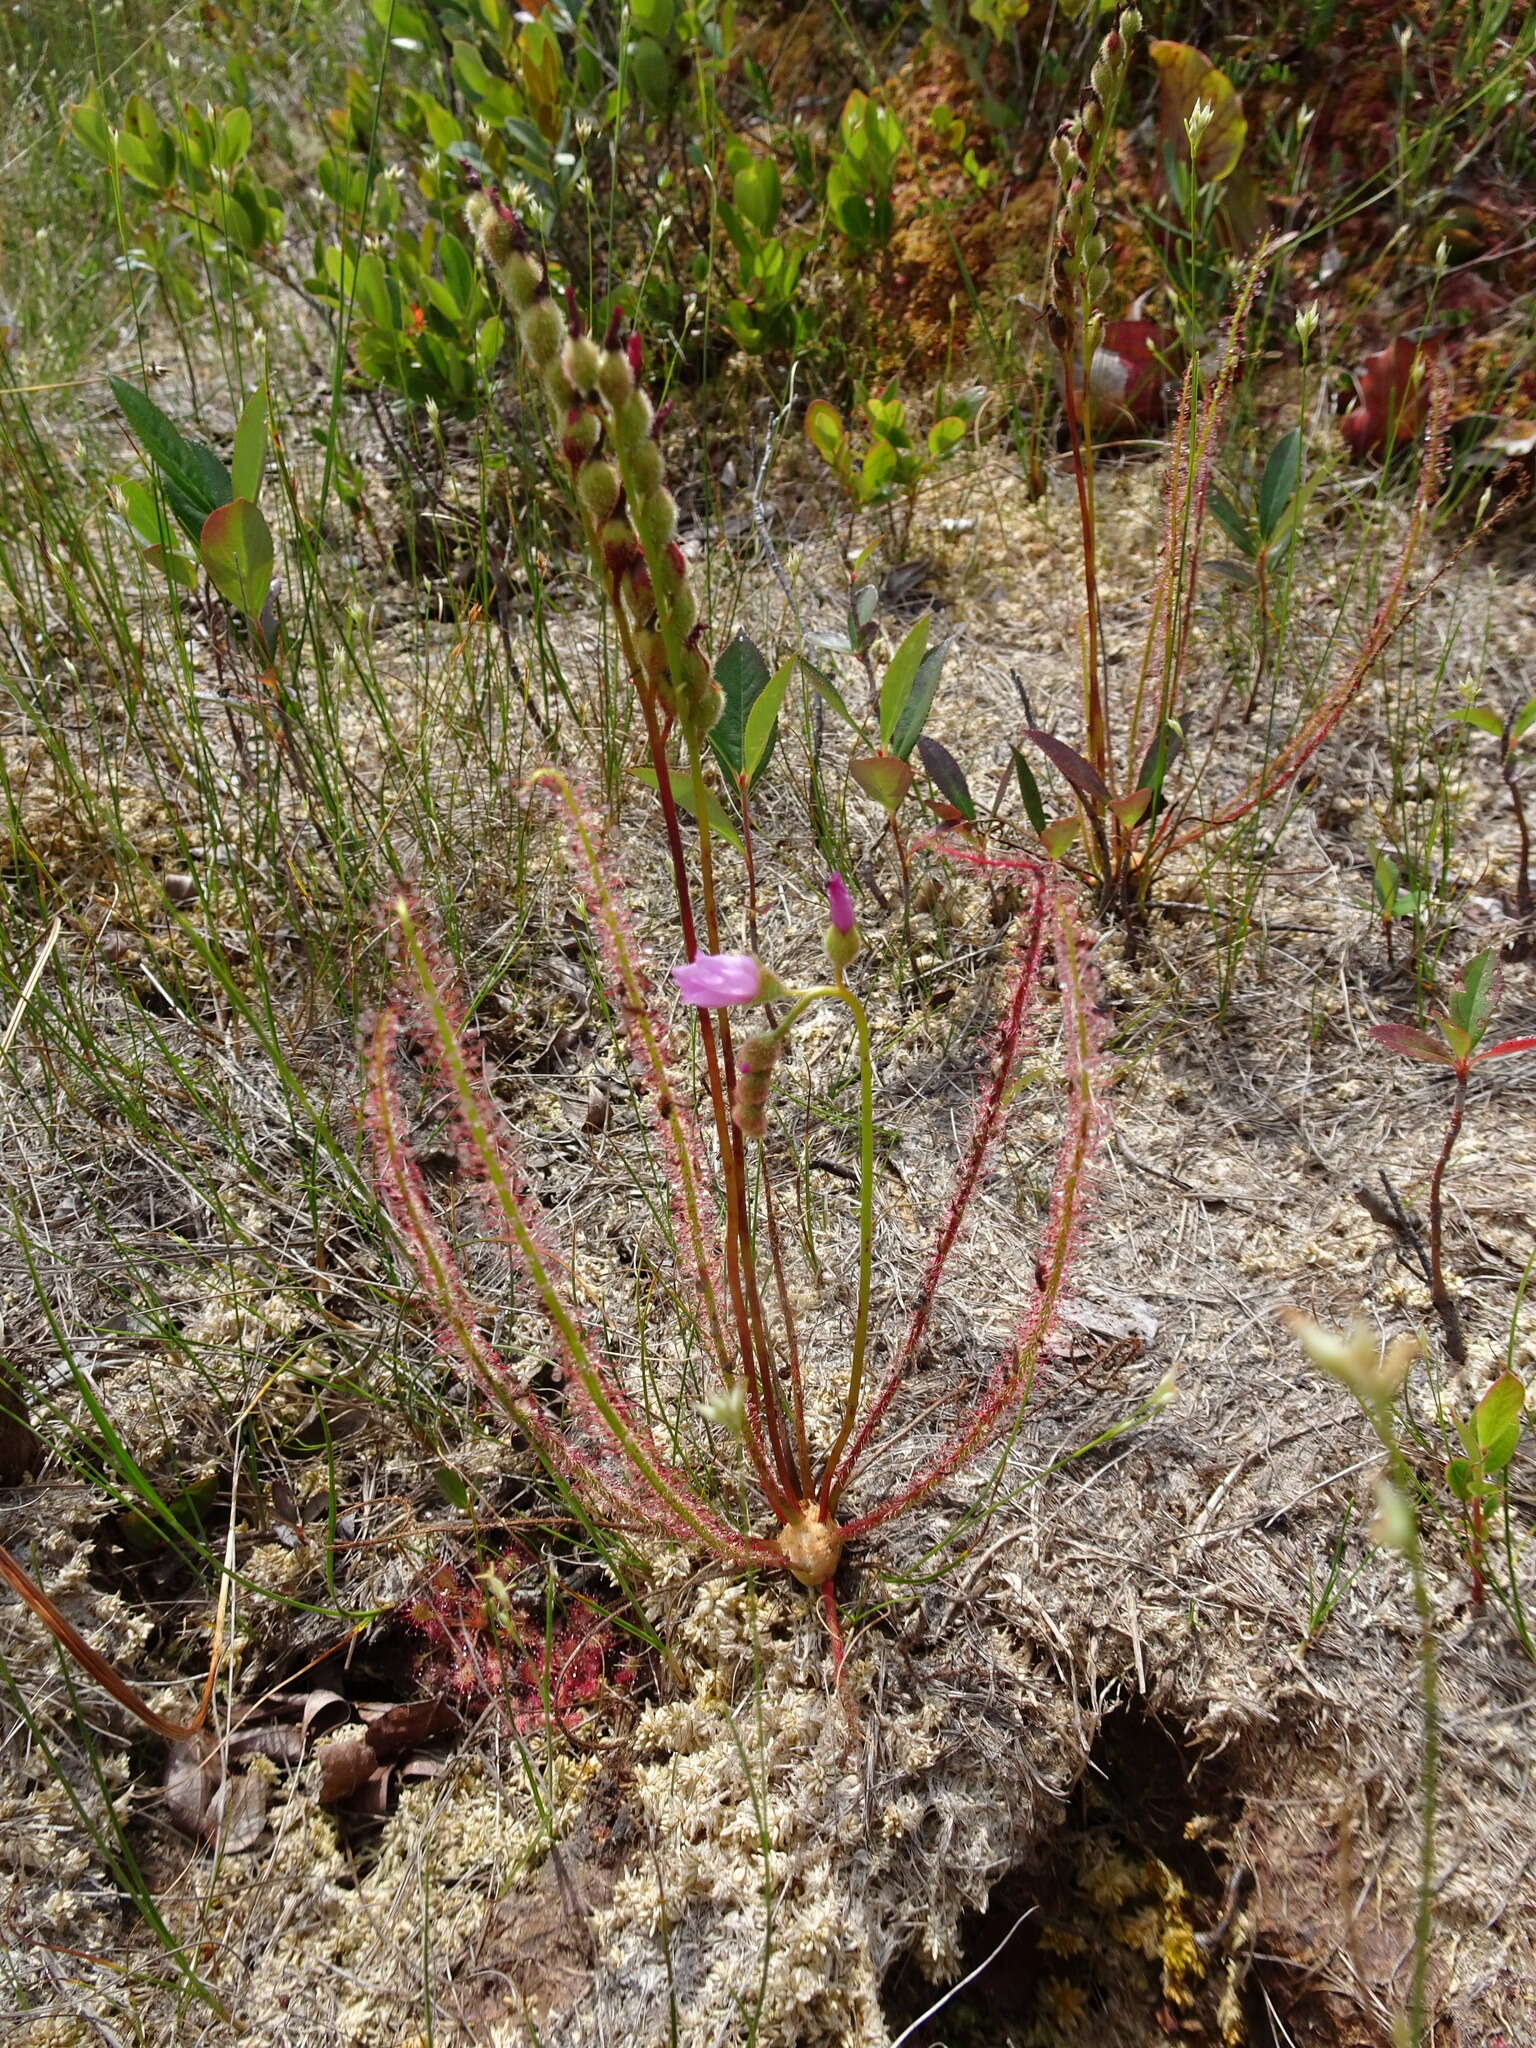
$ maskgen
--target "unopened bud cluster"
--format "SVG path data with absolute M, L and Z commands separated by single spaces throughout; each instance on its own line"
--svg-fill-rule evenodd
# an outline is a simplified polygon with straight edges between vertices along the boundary
M 1108 291 L 1107 241 L 1100 229 L 1094 186 L 1108 122 L 1123 87 L 1133 43 L 1143 27 L 1140 13 L 1133 8 L 1122 11 L 1117 24 L 1103 39 L 1090 75 L 1090 90 L 1078 114 L 1060 127 L 1050 151 L 1062 190 L 1048 285 L 1048 297 L 1053 328 L 1060 340 L 1070 331 L 1079 291 L 1086 310 L 1085 349 L 1096 347 L 1102 325 L 1101 305 Z
M 678 508 L 666 485 L 665 464 L 657 436 L 658 417 L 640 379 L 642 352 L 639 336 L 622 336 L 617 318 L 602 343 L 584 330 L 573 306 L 562 308 L 551 292 L 546 267 L 532 249 L 520 218 L 482 190 L 468 201 L 465 218 L 514 315 L 524 355 L 542 384 L 579 504 L 616 603 L 624 607 L 644 685 L 697 743 L 717 721 L 722 700 L 703 646 L 699 607 L 676 536 Z
M 761 1140 L 766 1137 L 766 1110 L 774 1072 L 787 1042 L 787 1032 L 783 1027 L 748 1038 L 737 1050 L 737 1073 L 732 1108 L 733 1121 L 744 1137 L 751 1140 Z

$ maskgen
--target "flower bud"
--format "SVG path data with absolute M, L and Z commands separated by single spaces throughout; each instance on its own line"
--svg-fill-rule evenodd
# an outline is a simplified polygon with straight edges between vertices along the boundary
M 861 940 L 857 930 L 855 910 L 850 893 L 841 875 L 835 872 L 828 877 L 826 886 L 830 921 L 824 935 L 824 945 L 828 960 L 839 976 L 851 963 L 861 949 Z
M 1130 40 L 1141 34 L 1143 27 L 1143 17 L 1137 8 L 1123 10 L 1119 18 L 1119 31 L 1123 37 Z
M 664 598 L 672 599 L 683 586 L 687 577 L 687 563 L 681 548 L 675 540 L 670 542 L 660 554 L 657 563 L 659 591 Z
M 519 330 L 525 352 L 536 368 L 544 370 L 557 362 L 567 332 L 564 316 L 552 298 L 546 297 L 527 305 L 519 316 Z
M 619 476 L 613 465 L 602 459 L 586 461 L 578 471 L 576 482 L 577 494 L 589 517 L 600 525 L 609 520 L 617 504 L 621 487 Z
M 533 303 L 544 281 L 542 270 L 536 261 L 524 251 L 515 250 L 498 266 L 498 282 L 503 293 L 515 312 L 521 313 Z
M 698 603 L 690 586 L 684 582 L 675 590 L 667 601 L 667 622 L 680 637 L 685 639 L 693 630 L 698 621 L 699 613 Z
M 635 376 L 626 354 L 617 348 L 603 351 L 597 370 L 596 379 L 597 388 L 610 406 L 617 408 L 628 398 L 635 388 Z
M 563 418 L 577 401 L 577 395 L 565 374 L 562 363 L 557 355 L 546 363 L 543 369 L 541 381 L 552 412 L 559 418 Z
M 675 501 L 669 492 L 662 489 L 643 501 L 638 507 L 635 517 L 636 526 L 648 550 L 661 552 L 674 540 L 677 524 L 677 510 Z
M 654 412 L 649 398 L 643 390 L 636 388 L 623 402 L 614 408 L 614 433 L 617 446 L 623 458 L 627 461 L 648 439 L 654 417 Z
M 601 353 L 590 335 L 570 335 L 565 342 L 562 357 L 564 370 L 574 388 L 582 394 L 591 393 L 596 387 Z
M 1093 91 L 1102 103 L 1114 96 L 1117 85 L 1117 77 L 1114 65 L 1102 59 L 1093 65 L 1090 74 L 1090 81 Z M 1085 117 L 1089 109 L 1085 107 L 1084 111 Z
M 620 517 L 609 520 L 601 529 L 599 541 L 605 568 L 610 575 L 623 575 L 637 555 L 638 547 L 633 531 L 627 519 Z
M 601 435 L 601 421 L 591 408 L 577 405 L 567 409 L 561 436 L 561 450 L 566 460 L 574 466 L 578 465 L 595 450 Z
M 651 496 L 663 485 L 665 474 L 665 462 L 661 451 L 654 439 L 646 439 L 629 454 L 627 463 L 631 486 L 637 496 L 643 499 Z
M 644 626 L 635 628 L 633 636 L 634 651 L 647 681 L 654 689 L 665 682 L 667 673 L 667 655 L 662 636 L 653 627 Z

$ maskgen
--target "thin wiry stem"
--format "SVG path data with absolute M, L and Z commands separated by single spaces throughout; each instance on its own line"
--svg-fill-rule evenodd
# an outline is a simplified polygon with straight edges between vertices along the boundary
M 834 1506 L 868 1448 L 876 1430 L 919 1354 L 942 1276 L 1003 1123 L 1018 1050 L 1038 982 L 1045 932 L 1047 885 L 1044 871 L 1036 864 L 1020 860 L 1001 860 L 942 843 L 939 849 L 954 859 L 985 867 L 1003 867 L 1030 878 L 1031 896 L 1020 916 L 1015 972 L 1003 1010 L 989 1084 L 979 1103 L 967 1149 L 955 1179 L 943 1221 L 921 1281 L 904 1339 L 857 1435 L 833 1473 L 829 1499 Z
M 976 1455 L 1028 1398 L 1039 1353 L 1053 1325 L 1082 1225 L 1103 1116 L 1097 1089 L 1099 1022 L 1092 1001 L 1092 981 L 1087 942 L 1065 890 L 1053 892 L 1051 925 L 1063 1011 L 1064 1064 L 1068 1087 L 1067 1124 L 1058 1153 L 1044 1250 L 1037 1262 L 1036 1294 L 1008 1353 L 995 1369 L 985 1390 L 940 1448 L 903 1488 L 843 1527 L 845 1541 L 870 1532 L 922 1500 L 960 1466 Z

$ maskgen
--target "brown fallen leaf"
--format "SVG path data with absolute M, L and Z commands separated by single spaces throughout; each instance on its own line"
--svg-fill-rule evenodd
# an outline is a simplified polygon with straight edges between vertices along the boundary
M 439 1699 L 395 1704 L 379 1710 L 360 1704 L 357 1711 L 367 1726 L 367 1743 L 382 1761 L 457 1726 L 457 1716 L 446 1702 Z
M 367 1782 L 378 1767 L 378 1758 L 368 1741 L 354 1738 L 343 1738 L 323 1744 L 317 1752 L 320 1769 L 319 1803 L 323 1806 L 334 1806 L 351 1799 Z
M 266 1779 L 259 1774 L 249 1773 L 225 1779 L 213 1796 L 204 1820 L 202 1832 L 205 1839 L 225 1853 L 244 1853 L 253 1847 L 265 1830 L 269 1789 Z
M 174 1744 L 169 1751 L 163 1785 L 164 1807 L 173 1825 L 188 1836 L 201 1837 L 211 1801 L 222 1780 L 223 1770 L 217 1737 L 205 1729 L 185 1741 Z
M 263 1756 L 278 1764 L 293 1765 L 301 1761 L 304 1748 L 304 1732 L 294 1725 L 264 1724 L 238 1730 L 230 1738 L 227 1747 L 227 1756 L 230 1761 L 249 1756 Z

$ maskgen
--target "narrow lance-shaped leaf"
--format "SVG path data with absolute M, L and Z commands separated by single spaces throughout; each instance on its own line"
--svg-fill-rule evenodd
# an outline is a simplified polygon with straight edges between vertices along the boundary
M 745 731 L 749 711 L 770 682 L 770 672 L 757 646 L 744 632 L 738 631 L 715 663 L 715 676 L 723 697 L 720 715 L 708 735 L 712 750 L 729 775 L 738 779 L 745 771 Z
M 1047 816 L 1037 781 L 1026 759 L 1017 748 L 1011 748 L 1012 761 L 1024 810 L 1031 826 L 1038 834 L 1044 834 L 1047 824 Z
M 1475 1045 L 1485 1029 L 1497 991 L 1499 976 L 1492 950 L 1485 950 L 1469 960 L 1463 971 L 1461 988 L 1451 994 L 1447 1007 L 1449 1019 Z
M 1154 822 L 1165 807 L 1164 787 L 1168 771 L 1183 750 L 1184 740 L 1182 729 L 1176 721 L 1168 718 L 1159 728 L 1142 762 L 1137 778 L 1137 789 L 1150 792 L 1147 822 Z
M 1094 807 L 1106 807 L 1110 798 L 1109 790 L 1093 766 L 1071 747 L 1051 734 L 1037 728 L 1029 728 L 1025 735 L 1045 753 L 1076 793 Z
M 1487 1061 L 1536 1049 L 1536 1036 L 1524 1036 L 1504 1040 L 1482 1050 L 1476 1056 L 1472 1064 L 1481 1064 Z
M 116 376 L 108 378 L 111 390 L 145 456 L 161 477 L 173 515 L 195 541 L 208 514 L 229 501 L 232 492 L 229 474 L 212 450 L 188 439 L 147 395 Z
M 857 734 L 860 730 L 859 725 L 838 688 L 831 678 L 802 655 L 801 664 L 817 693 L 823 700 L 850 729 Z
M 897 716 L 889 744 L 891 751 L 904 759 L 909 757 L 921 733 L 932 708 L 947 651 L 947 647 L 941 646 L 927 650 L 918 668 L 905 701 Z
M 882 744 L 890 750 L 898 720 L 905 706 L 926 652 L 931 620 L 925 613 L 912 627 L 893 656 L 880 687 L 879 700 L 879 725 Z
M 743 749 L 743 767 L 749 782 L 754 781 L 770 756 L 777 736 L 777 717 L 798 658 L 791 654 L 780 666 L 750 706 L 746 721 Z
M 916 742 L 917 751 L 927 775 L 954 809 L 969 823 L 976 821 L 976 806 L 965 775 L 951 753 L 940 742 L 923 735 Z
M 233 497 L 257 502 L 264 470 L 267 430 L 267 394 L 265 385 L 260 385 L 250 396 L 243 407 L 235 431 L 230 475 Z
M 1293 429 L 1281 437 L 1268 458 L 1258 492 L 1258 523 L 1261 540 L 1267 545 L 1275 539 L 1294 496 L 1300 475 L 1301 455 L 1301 438 L 1298 430 Z

